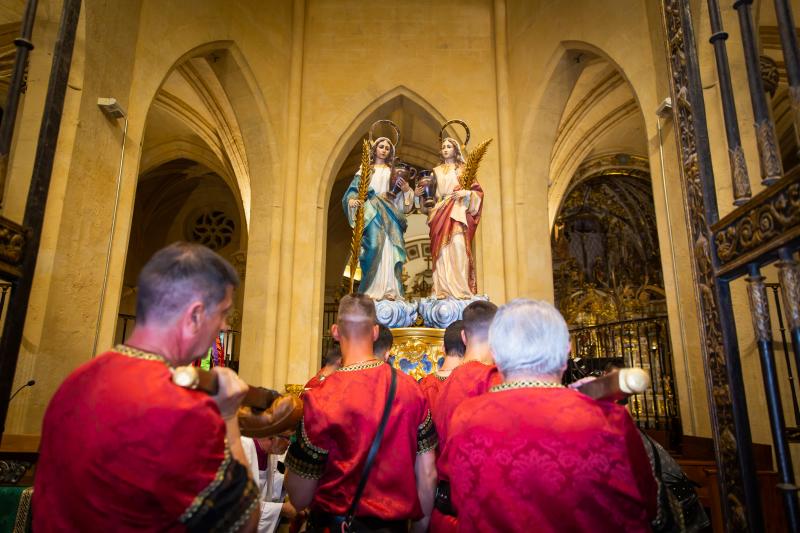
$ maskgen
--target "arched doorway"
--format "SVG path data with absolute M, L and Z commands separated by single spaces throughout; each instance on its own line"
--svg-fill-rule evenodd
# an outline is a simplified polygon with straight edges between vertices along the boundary
M 361 142 L 373 122 L 380 119 L 389 119 L 399 126 L 403 138 L 397 152 L 397 158 L 417 169 L 430 169 L 439 163 L 439 132 L 444 120 L 440 114 L 421 98 L 410 91 L 400 89 L 391 92 L 397 93 L 390 97 L 378 99 L 372 110 L 363 114 L 353 126 L 355 141 L 341 149 L 343 153 L 337 154 L 336 160 L 343 161 L 334 171 L 333 181 L 327 200 L 327 234 L 325 254 L 325 286 L 322 328 L 323 354 L 330 342 L 330 326 L 335 319 L 335 311 L 338 300 L 349 288 L 346 270 L 352 233 L 340 202 L 358 167 L 361 155 Z M 430 283 L 430 244 L 425 216 L 415 209 L 407 218 L 408 222 L 405 238 L 408 261 L 404 267 L 403 280 L 406 296 L 422 295 L 426 285 Z M 380 136 L 386 132 L 375 132 Z
M 632 88 L 616 65 L 597 52 L 572 50 L 572 57 L 579 69 L 574 77 L 555 133 L 550 160 L 549 201 L 552 224 L 551 237 L 555 303 L 569 324 L 572 337 L 572 379 L 590 373 L 601 373 L 610 366 L 641 367 L 649 372 L 653 383 L 652 391 L 633 397 L 630 409 L 641 427 L 680 432 L 680 425 L 667 314 L 667 308 L 650 169 L 645 121 Z
M 161 247 L 178 240 L 198 243 L 213 249 L 235 266 L 242 280 L 242 286 L 237 292 L 229 322 L 230 330 L 221 334 L 221 351 L 214 351 L 216 360 L 225 359 L 227 364 L 238 367 L 250 206 L 250 181 L 248 161 L 239 121 L 214 65 L 231 53 L 227 50 L 212 50 L 184 60 L 171 71 L 156 94 L 148 113 L 142 148 L 142 159 L 134 204 L 132 230 L 129 241 L 116 335 L 116 341 L 123 341 L 130 332 L 135 321 L 136 276 L 150 256 Z

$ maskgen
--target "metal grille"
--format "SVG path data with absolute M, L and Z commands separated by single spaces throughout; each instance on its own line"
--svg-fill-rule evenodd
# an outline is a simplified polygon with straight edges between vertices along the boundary
M 573 349 L 573 366 L 582 375 L 598 375 L 604 373 L 610 366 L 639 367 L 649 372 L 653 386 L 646 393 L 630 397 L 629 409 L 641 428 L 666 430 L 670 432 L 680 430 L 679 414 L 674 386 L 674 376 L 672 353 L 666 315 L 648 318 L 613 322 L 595 326 L 574 328 L 570 330 Z

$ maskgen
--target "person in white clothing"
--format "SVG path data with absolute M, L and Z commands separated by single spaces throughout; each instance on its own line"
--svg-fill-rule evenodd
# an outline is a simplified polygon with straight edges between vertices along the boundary
M 258 439 L 246 437 L 241 437 L 242 444 L 246 455 L 249 461 L 253 479 L 257 480 L 260 492 L 260 515 L 257 532 L 262 533 L 273 533 L 277 530 L 282 518 L 292 522 L 299 513 L 287 498 L 283 485 L 284 475 L 281 468 L 289 443 L 289 438 L 282 434 L 277 436 Z

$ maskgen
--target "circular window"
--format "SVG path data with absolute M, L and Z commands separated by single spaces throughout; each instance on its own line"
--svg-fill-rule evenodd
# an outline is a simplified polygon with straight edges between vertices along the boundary
M 227 214 L 220 210 L 213 210 L 200 213 L 197 217 L 190 231 L 192 241 L 206 246 L 213 250 L 219 250 L 231 243 L 235 229 L 235 223 Z

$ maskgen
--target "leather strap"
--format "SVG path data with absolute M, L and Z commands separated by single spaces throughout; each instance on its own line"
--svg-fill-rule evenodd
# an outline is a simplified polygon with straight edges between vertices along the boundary
M 391 378 L 387 397 L 383 412 L 382 418 L 368 453 L 362 474 L 352 502 L 346 514 L 346 519 L 343 525 L 343 530 L 348 531 L 355 515 L 356 510 L 367 481 L 370 472 L 379 448 L 389 417 L 396 390 L 396 369 L 390 364 Z

